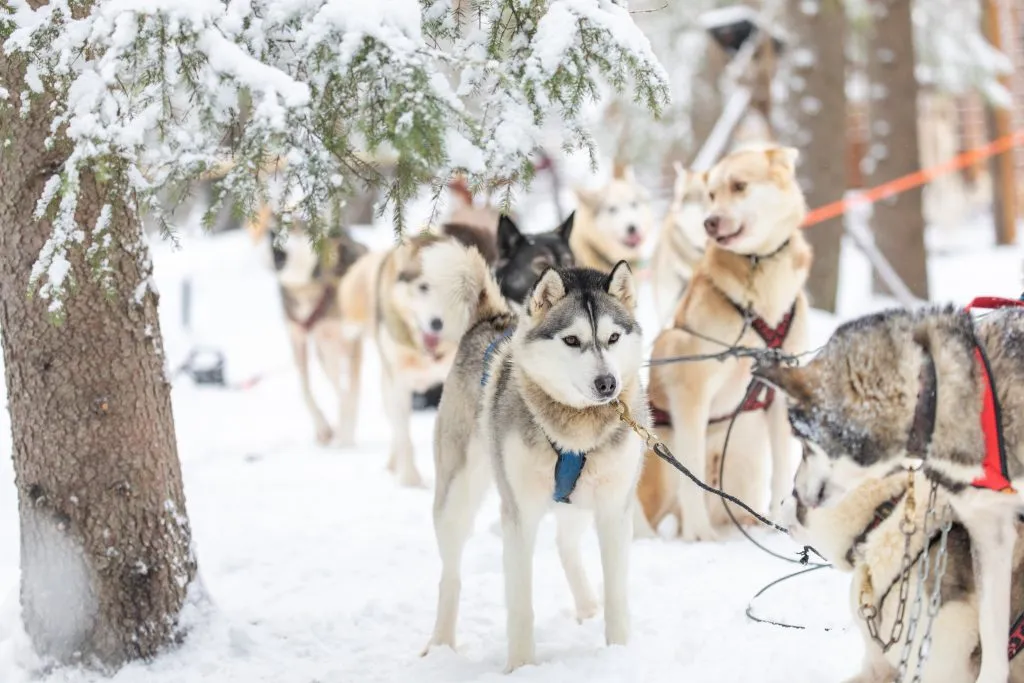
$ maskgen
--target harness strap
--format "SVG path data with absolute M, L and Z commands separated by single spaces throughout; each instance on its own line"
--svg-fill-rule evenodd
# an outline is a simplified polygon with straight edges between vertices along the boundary
M 313 310 L 304 320 L 296 317 L 289 307 L 285 307 L 286 316 L 294 323 L 300 326 L 305 332 L 309 332 L 325 315 L 334 297 L 332 296 L 333 288 L 330 286 L 326 286 L 321 296 Z
M 511 337 L 516 328 L 508 328 L 503 334 L 492 341 L 485 350 L 483 358 L 483 368 L 481 378 L 481 386 L 486 386 L 490 378 L 490 361 L 499 344 Z
M 1001 427 L 1001 410 L 989 360 L 981 343 L 972 332 L 975 354 L 983 386 L 982 395 L 981 423 L 985 444 L 985 456 L 982 464 L 983 474 L 972 482 L 973 487 L 987 489 L 998 492 L 1009 493 L 1015 492 L 1009 479 L 1004 437 Z M 964 309 L 968 312 L 976 310 L 993 310 L 1011 307 L 1024 307 L 1024 301 L 997 297 L 977 297 Z

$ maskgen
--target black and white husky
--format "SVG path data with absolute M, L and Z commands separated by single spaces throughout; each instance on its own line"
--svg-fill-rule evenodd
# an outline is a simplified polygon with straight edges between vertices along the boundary
M 436 474 L 434 521 L 443 566 L 436 623 L 429 646 L 454 646 L 463 548 L 484 495 L 493 479 L 500 494 L 508 624 L 508 671 L 534 662 L 532 562 L 538 523 L 549 510 L 557 514 L 559 552 L 581 621 L 597 613 L 598 603 L 583 568 L 579 540 L 592 515 L 596 522 L 604 572 L 606 640 L 609 644 L 626 644 L 630 629 L 627 590 L 628 556 L 635 509 L 635 490 L 643 455 L 643 443 L 619 420 L 615 402 L 624 402 L 641 422 L 646 422 L 646 398 L 638 376 L 643 357 L 641 331 L 635 318 L 636 292 L 633 275 L 625 262 L 618 263 L 609 275 L 586 269 L 547 269 L 526 299 L 525 312 L 516 319 L 480 255 L 453 244 L 438 244 L 423 251 L 423 266 L 438 283 L 445 279 L 452 306 L 464 310 L 465 332 L 444 387 L 434 438 Z

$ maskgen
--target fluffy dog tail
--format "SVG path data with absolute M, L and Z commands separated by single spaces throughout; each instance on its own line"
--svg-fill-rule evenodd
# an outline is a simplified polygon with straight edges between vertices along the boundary
M 445 299 L 445 324 L 443 336 L 449 340 L 457 343 L 468 329 L 479 321 L 502 315 L 511 315 L 511 310 L 482 255 L 475 247 L 466 247 L 452 240 L 446 240 L 426 246 L 420 253 L 424 277 Z

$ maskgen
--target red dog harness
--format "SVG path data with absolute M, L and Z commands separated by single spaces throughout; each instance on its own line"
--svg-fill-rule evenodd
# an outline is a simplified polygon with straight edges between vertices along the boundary
M 795 302 L 776 327 L 772 327 L 762 318 L 754 315 L 752 311 L 743 308 L 730 300 L 733 306 L 753 328 L 768 349 L 780 349 L 789 335 L 796 306 Z M 769 409 L 775 400 L 775 389 L 756 379 L 751 379 L 743 402 L 734 410 L 727 414 L 709 419 L 709 424 L 715 424 L 730 420 L 736 415 L 745 412 L 750 412 Z M 671 416 L 667 411 L 650 403 L 650 409 L 654 426 L 659 427 L 672 425 Z
M 1008 476 L 1005 447 L 1001 425 L 1001 410 L 988 358 L 979 340 L 975 337 L 975 357 L 981 376 L 983 388 L 982 398 L 981 423 L 985 444 L 985 456 L 982 464 L 983 474 L 972 482 L 973 487 L 1008 493 L 1015 493 Z M 980 297 L 975 299 L 966 307 L 965 311 L 982 310 L 992 310 L 1010 307 L 1024 307 L 1024 301 L 994 297 Z

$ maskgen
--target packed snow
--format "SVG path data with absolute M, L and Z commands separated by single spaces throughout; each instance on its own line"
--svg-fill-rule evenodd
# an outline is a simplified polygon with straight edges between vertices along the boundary
M 465 555 L 458 652 L 442 650 L 420 658 L 433 624 L 439 567 L 431 523 L 431 491 L 400 489 L 384 468 L 390 434 L 382 416 L 375 351 L 368 351 L 356 449 L 346 450 L 315 446 L 312 423 L 302 403 L 267 253 L 243 233 L 184 237 L 180 251 L 163 242 L 154 244 L 155 280 L 161 294 L 161 316 L 169 369 L 175 368 L 193 347 L 217 348 L 226 354 L 229 382 L 262 379 L 248 390 L 201 389 L 182 376 L 174 379 L 173 397 L 179 448 L 202 585 L 211 600 L 189 608 L 184 618 L 191 631 L 184 645 L 149 663 L 131 664 L 110 679 L 114 683 L 381 683 L 479 682 L 503 680 L 505 648 L 501 542 L 493 529 L 498 516 L 495 495 L 485 507 Z M 754 623 L 744 615 L 752 596 L 767 583 L 798 568 L 767 556 L 738 536 L 717 544 L 686 544 L 668 537 L 633 544 L 630 583 L 634 635 L 628 647 L 605 648 L 601 617 L 577 625 L 555 547 L 551 519 L 542 527 L 535 563 L 537 664 L 514 672 L 508 680 L 533 683 L 573 681 L 756 681 L 760 683 L 844 680 L 858 670 L 861 645 L 847 608 L 848 577 L 828 568 L 782 584 L 753 603 L 756 616 L 808 627 L 801 631 Z M 99 683 L 107 679 L 79 669 L 41 673 L 18 619 L 19 544 L 8 413 L 0 411 L 0 682 Z M 1020 288 L 1020 249 L 991 247 L 991 229 L 981 225 L 967 231 L 931 235 L 933 298 L 964 303 L 976 294 L 1016 295 Z M 885 304 L 870 296 L 867 265 L 850 247 L 843 260 L 842 319 Z M 430 472 L 433 413 L 416 413 L 413 426 L 419 464 Z M 181 282 L 188 275 L 193 285 L 193 334 L 187 335 L 180 324 Z M 823 343 L 838 320 L 816 312 L 812 321 L 813 344 Z M 600 563 L 593 533 L 585 549 L 589 576 L 600 587 Z M 655 325 L 649 289 L 644 284 L 642 314 L 650 340 Z M 798 549 L 781 536 L 757 533 L 771 547 L 789 555 Z M 385 226 L 356 236 L 379 245 L 390 240 L 391 230 Z M 334 405 L 328 385 L 315 369 L 313 377 L 323 406 Z M 544 230 L 551 218 L 545 213 L 525 220 Z

